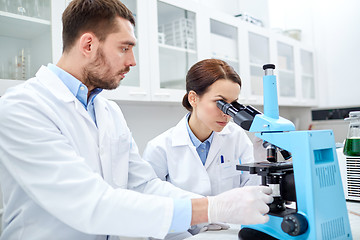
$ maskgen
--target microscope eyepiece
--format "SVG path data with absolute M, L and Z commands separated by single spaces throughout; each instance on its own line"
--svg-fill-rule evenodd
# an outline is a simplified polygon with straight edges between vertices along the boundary
M 218 100 L 217 103 L 217 107 L 224 113 L 234 118 L 236 114 L 241 110 L 236 108 L 232 105 L 233 104 L 228 103 L 223 100 Z
M 264 65 L 263 66 L 263 70 L 270 69 L 275 69 L 275 65 L 273 64 L 266 64 Z
M 222 100 L 218 100 L 217 103 L 217 107 L 224 113 L 232 117 L 235 123 L 242 127 L 244 130 L 249 131 L 250 128 L 253 120 L 256 114 L 260 114 L 260 112 L 256 109 L 251 106 L 245 106 L 237 102 L 229 103 L 226 102 Z
M 228 109 L 231 107 L 231 104 L 227 103 L 226 102 L 222 100 L 219 100 L 215 103 L 217 103 L 217 106 L 220 110 L 226 114 L 227 114 Z

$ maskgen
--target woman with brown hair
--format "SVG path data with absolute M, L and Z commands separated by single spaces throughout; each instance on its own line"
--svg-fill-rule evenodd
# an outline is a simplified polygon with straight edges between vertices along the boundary
M 253 145 L 244 130 L 230 120 L 230 116 L 223 113 L 216 105 L 216 101 L 223 100 L 229 103 L 237 101 L 241 87 L 241 79 L 234 69 L 225 62 L 217 59 L 205 59 L 192 66 L 186 77 L 186 93 L 183 99 L 183 105 L 189 112 L 177 125 L 158 136 L 149 142 L 142 157 L 150 163 L 160 179 L 170 182 L 176 186 L 189 191 L 206 196 L 216 195 L 230 189 L 247 185 L 259 185 L 260 181 L 258 176 L 251 176 L 246 172 L 236 171 L 236 164 L 254 162 Z

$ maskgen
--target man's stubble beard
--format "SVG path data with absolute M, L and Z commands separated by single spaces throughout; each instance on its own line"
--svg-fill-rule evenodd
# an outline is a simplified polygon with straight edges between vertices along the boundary
M 123 72 L 127 72 L 131 69 L 128 67 L 126 68 L 114 75 L 112 76 L 108 74 L 112 71 L 111 70 L 101 48 L 100 47 L 97 51 L 97 55 L 95 60 L 87 66 L 84 69 L 84 74 L 83 72 L 84 80 L 85 80 L 84 84 L 88 86 L 92 86 L 95 88 L 107 89 L 110 90 L 115 89 L 120 85 L 121 79 L 119 82 L 115 81 L 115 78 L 120 76 L 119 75 Z

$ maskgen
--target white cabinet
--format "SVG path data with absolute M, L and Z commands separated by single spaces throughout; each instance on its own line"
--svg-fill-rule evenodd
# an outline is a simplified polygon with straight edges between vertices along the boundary
M 0 93 L 1 96 L 7 88 L 15 85 L 34 75 L 41 65 L 45 65 L 50 62 L 55 62 L 59 59 L 62 50 L 61 37 L 61 14 L 65 7 L 65 1 L 45 0 L 32 0 L 24 1 L 4 0 L 0 2 Z
M 262 78 L 264 74 L 262 67 L 264 64 L 272 62 L 270 58 L 270 44 L 269 31 L 266 29 L 259 28 L 248 23 L 243 23 L 244 27 L 244 37 L 245 43 L 242 45 L 245 63 L 246 68 L 243 75 L 241 76 L 244 80 L 244 84 L 245 99 L 243 99 L 244 102 L 250 104 L 263 104 L 263 83 Z
M 238 27 L 232 23 L 226 20 L 226 18 L 221 18 L 215 15 L 210 15 L 210 45 L 211 57 L 220 59 L 225 61 L 234 68 L 235 71 L 239 73 L 240 69 L 239 52 L 239 34 Z
M 262 82 L 263 72 L 262 65 L 273 62 L 276 66 L 275 74 L 278 80 L 279 105 L 296 106 L 313 106 L 317 104 L 316 81 L 314 70 L 314 56 L 311 48 L 303 46 L 299 41 L 274 33 L 269 30 L 241 20 L 237 18 L 206 7 L 198 1 L 192 0 L 123 0 L 124 4 L 132 11 L 136 19 L 135 34 L 138 40 L 137 45 L 134 49 L 137 65 L 131 69 L 118 88 L 110 91 L 104 90 L 101 94 L 108 98 L 116 100 L 168 102 L 181 102 L 185 92 L 185 81 L 187 72 L 194 63 L 206 58 L 218 58 L 226 61 L 238 72 L 242 80 L 242 87 L 239 99 L 243 104 L 263 105 L 263 89 Z M 37 1 L 52 3 L 42 7 L 42 17 L 36 15 L 25 16 L 20 5 L 20 13 L 17 7 L 15 13 L 10 11 L 8 6 L 2 6 L 2 2 L 10 2 L 14 4 L 21 1 L 2 0 L 0 4 L 0 53 L 0 95 L 8 87 L 13 85 L 34 74 L 41 64 L 57 61 L 61 54 L 61 16 L 66 4 L 71 1 L 39 0 Z M 25 5 L 28 9 L 29 14 L 34 11 Z M 29 2 L 38 0 L 26 0 Z
M 135 33 L 137 40 L 136 47 L 134 48 L 134 52 L 137 65 L 131 68 L 130 72 L 126 76 L 121 82 L 119 87 L 114 90 L 105 90 L 100 94 L 112 100 L 148 101 L 151 101 L 150 88 L 150 67 L 149 62 L 152 60 L 148 50 L 149 48 L 148 41 L 149 37 L 148 26 L 148 1 L 136 0 L 121 0 L 132 12 L 136 20 Z
M 150 58 L 148 62 L 151 67 L 151 100 L 163 102 L 181 102 L 185 92 L 185 82 L 186 74 L 190 67 L 198 61 L 198 38 L 197 40 L 198 18 L 196 4 L 189 0 L 179 1 L 168 1 L 149 0 L 149 23 L 148 28 L 150 32 L 149 37 L 149 52 Z
M 301 70 L 300 68 L 301 76 L 301 94 L 302 102 L 309 105 L 316 105 L 316 96 L 317 96 L 315 91 L 316 87 L 315 83 L 314 64 L 314 59 L 313 52 L 310 50 L 302 48 L 300 48 L 300 52 Z
M 285 106 L 316 106 L 317 103 L 316 86 L 314 70 L 314 58 L 313 51 L 309 48 L 303 45 L 299 41 L 283 36 L 275 36 L 276 48 L 276 58 L 277 68 L 278 86 L 279 104 Z
M 294 47 L 288 44 L 278 41 L 277 44 L 277 62 L 278 74 L 279 96 L 281 97 L 296 97 L 295 75 L 294 66 Z
M 242 23 L 244 32 L 245 45 L 241 45 L 242 49 L 241 53 L 245 55 L 242 59 L 245 62 L 240 64 L 244 66 L 244 71 L 240 71 L 240 75 L 244 83 L 244 96 L 241 97 L 244 103 L 248 104 L 263 105 L 263 85 L 262 80 L 264 73 L 262 66 L 267 63 L 271 63 L 275 64 L 276 68 L 274 72 L 277 78 L 278 95 L 279 105 L 286 106 L 315 106 L 317 103 L 317 98 L 315 90 L 316 82 L 314 71 L 314 57 L 312 51 L 304 46 L 298 41 L 282 35 L 274 33 L 267 29 L 262 28 L 246 23 Z

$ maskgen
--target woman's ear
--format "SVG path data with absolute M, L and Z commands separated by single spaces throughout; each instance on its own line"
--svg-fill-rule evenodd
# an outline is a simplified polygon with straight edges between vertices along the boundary
M 196 107 L 198 99 L 198 96 L 195 91 L 191 90 L 190 92 L 189 90 L 188 96 L 188 100 L 190 104 L 193 108 Z

